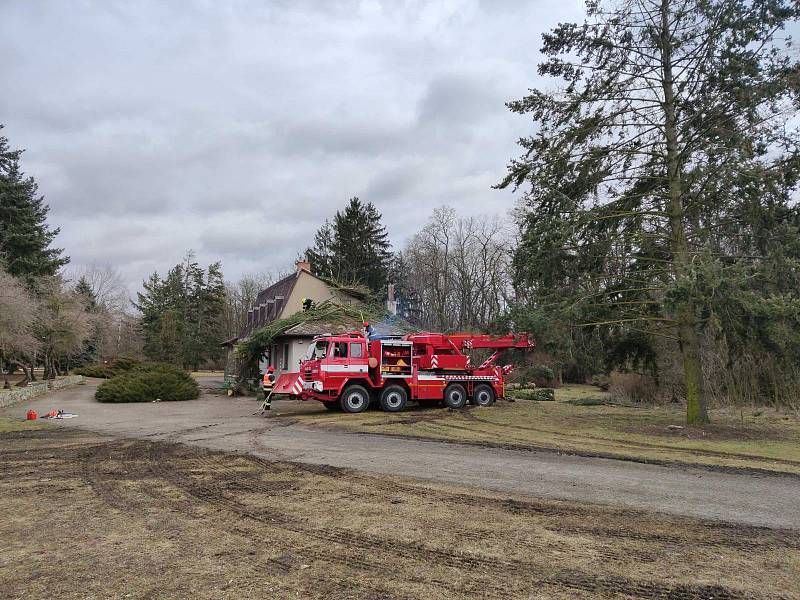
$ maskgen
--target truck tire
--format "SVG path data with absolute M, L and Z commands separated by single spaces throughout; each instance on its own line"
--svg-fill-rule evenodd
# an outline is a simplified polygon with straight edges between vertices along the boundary
M 366 411 L 370 404 L 370 397 L 368 392 L 363 386 L 354 384 L 349 386 L 343 390 L 339 402 L 342 410 L 348 413 L 358 413 Z
M 445 389 L 444 400 L 444 404 L 447 408 L 458 409 L 464 407 L 467 401 L 467 394 L 464 386 L 458 383 L 452 383 Z
M 474 405 L 485 407 L 490 406 L 495 402 L 496 396 L 493 388 L 487 384 L 479 384 L 474 387 L 473 399 Z
M 336 411 L 340 409 L 340 407 L 339 402 L 335 401 L 322 401 L 322 403 L 328 411 Z
M 380 397 L 380 405 L 382 409 L 387 412 L 401 412 L 405 407 L 407 402 L 408 396 L 406 389 L 403 386 L 394 384 L 396 385 L 390 385 L 384 388 Z

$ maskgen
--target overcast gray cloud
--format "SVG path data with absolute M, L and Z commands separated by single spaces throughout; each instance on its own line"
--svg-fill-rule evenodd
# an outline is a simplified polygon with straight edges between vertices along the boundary
M 24 170 L 36 177 L 51 207 L 51 223 L 63 229 L 58 241 L 77 265 L 111 261 L 134 287 L 151 271 L 167 269 L 192 247 L 202 262 L 221 260 L 226 277 L 286 266 L 309 244 L 317 226 L 355 194 L 380 208 L 396 248 L 423 225 L 433 207 L 447 203 L 468 214 L 507 211 L 514 201 L 510 193 L 493 190 L 528 123 L 507 111 L 503 102 L 519 97 L 536 82 L 541 33 L 560 21 L 581 18 L 582 2 L 516 1 L 379 2 L 375 1 L 132 2 L 7 0 L 0 4 L 0 78 L 0 120 L 13 146 L 26 148 Z

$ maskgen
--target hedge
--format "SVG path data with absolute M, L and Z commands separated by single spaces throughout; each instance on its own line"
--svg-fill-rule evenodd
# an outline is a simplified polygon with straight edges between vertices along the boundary
M 104 363 L 84 366 L 73 370 L 74 374 L 88 377 L 109 379 L 117 375 L 123 374 L 141 363 L 133 358 L 121 356 L 114 359 L 109 363 Z
M 523 400 L 544 401 L 554 401 L 555 399 L 554 390 L 549 388 L 534 388 L 532 389 L 528 389 L 514 390 L 513 392 L 509 392 L 509 396 L 515 399 Z
M 94 398 L 99 402 L 119 403 L 126 402 L 177 401 L 196 399 L 199 395 L 199 387 L 196 381 L 185 371 L 171 365 L 156 363 L 144 363 L 133 367 L 128 372 L 118 375 L 99 385 Z
M 85 377 L 109 379 L 116 374 L 110 366 L 101 364 L 94 364 L 81 367 L 73 370 L 73 374 L 85 376 Z

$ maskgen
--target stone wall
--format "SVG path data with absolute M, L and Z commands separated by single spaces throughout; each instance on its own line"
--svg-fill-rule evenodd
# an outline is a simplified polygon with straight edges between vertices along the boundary
M 81 383 L 84 381 L 84 377 L 79 375 L 73 375 L 49 381 L 36 382 L 22 388 L 15 388 L 11 390 L 0 390 L 0 407 L 9 406 L 16 403 L 32 399 L 45 394 L 46 392 L 60 389 L 69 385 Z

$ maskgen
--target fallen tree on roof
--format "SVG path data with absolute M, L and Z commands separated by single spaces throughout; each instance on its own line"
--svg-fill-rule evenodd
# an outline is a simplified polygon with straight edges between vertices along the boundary
M 353 331 L 361 329 L 363 321 L 379 322 L 388 316 L 387 310 L 378 305 L 360 305 L 356 306 L 339 304 L 332 301 L 325 301 L 305 311 L 298 312 L 285 318 L 275 320 L 253 332 L 249 337 L 238 344 L 236 349 L 237 369 L 237 379 L 240 385 L 247 381 L 258 377 L 259 361 L 275 339 L 297 325 L 307 323 L 325 323 L 333 326 L 352 326 Z

